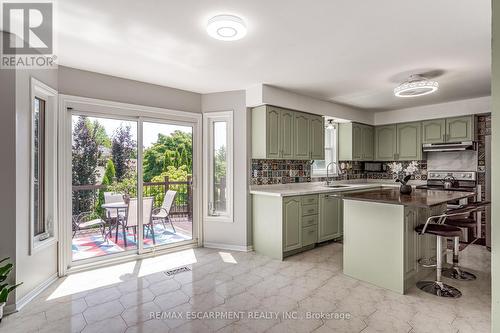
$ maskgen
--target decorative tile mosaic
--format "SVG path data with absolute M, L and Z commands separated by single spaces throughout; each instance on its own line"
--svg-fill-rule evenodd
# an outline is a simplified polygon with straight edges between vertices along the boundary
M 285 184 L 289 183 L 312 182 L 326 181 L 326 177 L 312 177 L 311 172 L 311 165 L 310 161 L 296 160 L 279 160 L 253 159 L 251 171 L 251 185 Z M 386 180 L 393 179 L 393 175 L 388 172 L 363 172 L 363 162 L 355 161 L 339 161 L 339 165 L 343 165 L 343 174 L 329 178 L 333 180 L 378 179 L 382 179 Z M 427 180 L 427 161 L 418 161 L 420 171 L 411 179 L 422 180 Z M 406 168 L 410 161 L 406 162 L 402 160 L 403 168 Z M 383 164 L 389 164 L 393 161 L 387 161 Z

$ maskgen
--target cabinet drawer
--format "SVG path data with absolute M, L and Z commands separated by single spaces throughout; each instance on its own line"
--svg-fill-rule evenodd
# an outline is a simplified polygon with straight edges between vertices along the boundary
M 306 216 L 302 217 L 302 227 L 306 227 L 319 224 L 318 223 L 318 216 L 316 215 L 309 215 L 311 216 Z
M 311 226 L 305 227 L 302 230 L 302 246 L 306 246 L 317 243 L 317 228 L 316 224 Z
M 314 204 L 310 205 L 302 205 L 302 216 L 315 215 L 319 214 L 318 213 L 318 206 L 317 204 Z
M 309 196 L 303 196 L 301 199 L 302 204 L 303 206 L 306 205 L 317 204 L 318 202 L 318 195 L 311 195 Z

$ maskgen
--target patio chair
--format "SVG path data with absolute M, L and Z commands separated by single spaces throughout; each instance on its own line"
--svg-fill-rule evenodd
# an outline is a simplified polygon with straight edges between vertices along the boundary
M 126 214 L 124 218 L 120 217 L 118 219 L 119 223 L 122 227 L 123 236 L 125 248 L 127 246 L 127 242 L 126 235 L 128 229 L 133 227 L 134 241 L 137 241 L 137 227 L 138 223 L 137 218 L 137 198 L 131 198 L 128 207 Z M 153 244 L 155 244 L 155 239 L 152 218 L 153 201 L 153 197 L 144 197 L 143 200 L 143 232 L 147 229 L 152 233 Z M 115 239 L 116 243 L 118 239 L 118 227 L 117 227 Z
M 99 218 L 95 218 L 94 212 L 83 212 L 73 216 L 72 221 L 72 238 L 74 238 L 77 232 L 83 230 L 87 230 L 92 229 L 98 227 L 100 231 L 102 236 L 104 237 L 105 229 L 105 222 Z
M 162 224 L 166 230 L 165 222 L 170 223 L 174 233 L 176 233 L 176 231 L 171 218 L 170 217 L 170 211 L 175 198 L 177 192 L 172 190 L 168 190 L 165 195 L 163 201 L 162 206 L 154 209 L 152 215 L 153 220 L 161 220 Z
M 110 192 L 104 192 L 104 203 L 109 203 L 122 202 L 124 201 L 123 196 L 124 195 L 120 193 Z M 109 218 L 116 218 L 117 216 L 117 210 L 115 209 L 106 209 L 106 217 Z M 122 214 L 122 211 L 118 213 Z M 125 213 L 124 211 L 123 214 Z

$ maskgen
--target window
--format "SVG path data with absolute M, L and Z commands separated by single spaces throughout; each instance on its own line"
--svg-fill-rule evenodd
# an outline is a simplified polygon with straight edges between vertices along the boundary
M 326 167 L 332 162 L 337 163 L 337 125 L 333 123 L 333 126 L 327 126 L 325 129 L 325 160 L 319 160 L 315 161 L 312 165 L 312 177 L 326 177 L 327 173 Z M 338 175 L 338 169 L 336 165 L 330 165 L 328 172 L 329 175 Z
M 233 180 L 232 176 L 233 164 L 232 158 L 233 154 L 232 145 L 233 138 L 232 125 L 232 112 L 214 112 L 204 114 L 205 170 L 205 175 L 204 179 L 205 187 L 204 196 L 205 210 L 205 219 L 212 220 L 231 222 L 233 221 L 232 197 L 233 189 Z
M 31 124 L 29 133 L 31 142 L 30 173 L 30 232 L 31 236 L 30 253 L 55 242 L 55 218 L 57 214 L 57 103 L 57 92 L 43 83 L 31 78 L 31 98 L 30 102 L 31 116 Z
M 35 236 L 45 233 L 46 229 L 45 222 L 45 115 L 46 101 L 40 98 L 36 97 L 34 99 L 33 114 L 33 191 L 33 213 L 34 235 Z

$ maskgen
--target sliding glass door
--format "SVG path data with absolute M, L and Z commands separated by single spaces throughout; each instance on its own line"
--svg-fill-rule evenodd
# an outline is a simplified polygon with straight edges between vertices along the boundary
M 196 142 L 198 121 L 191 121 L 126 115 L 121 117 L 118 112 L 106 116 L 104 112 L 78 111 L 69 107 L 68 114 L 71 125 L 71 145 L 66 144 L 67 149 L 71 148 L 71 166 L 68 171 L 71 175 L 71 218 L 65 218 L 65 243 L 72 248 L 67 266 L 86 264 L 128 254 L 139 254 L 156 249 L 186 244 L 196 241 L 198 233 L 195 221 L 197 217 L 198 193 L 193 181 L 196 175 L 198 146 Z
M 147 121 L 143 121 L 142 125 L 143 131 L 143 184 L 143 200 L 147 203 L 143 212 L 144 232 L 144 249 L 173 244 L 180 242 L 193 239 L 193 189 L 192 185 L 193 169 L 193 127 L 189 126 Z
M 138 219 L 133 206 L 137 199 L 138 184 L 137 179 L 137 133 L 138 125 L 137 121 L 88 116 L 80 114 L 72 114 L 72 257 L 73 261 L 105 256 L 124 252 L 137 250 L 137 231 Z

